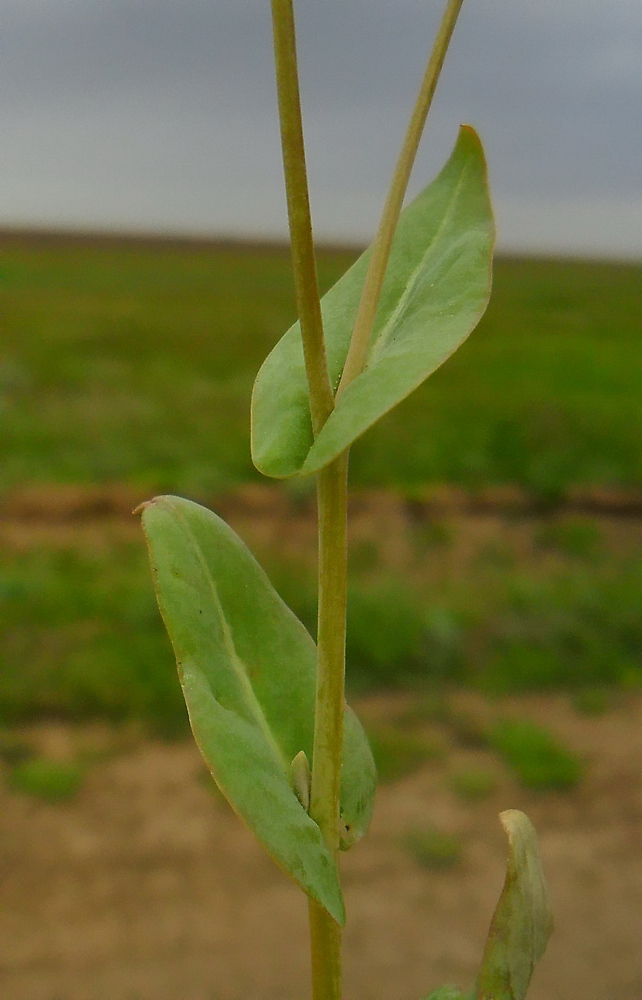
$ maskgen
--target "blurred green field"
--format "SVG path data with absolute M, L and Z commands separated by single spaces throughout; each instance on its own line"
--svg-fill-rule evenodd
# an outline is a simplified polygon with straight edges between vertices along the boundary
M 249 457 L 249 399 L 253 378 L 264 356 L 295 315 L 287 252 L 150 245 L 20 243 L 16 240 L 2 249 L 3 328 L 0 346 L 0 495 L 33 484 L 128 484 L 144 496 L 165 490 L 203 499 L 258 479 Z M 430 381 L 354 447 L 351 465 L 354 486 L 391 487 L 411 497 L 425 484 L 444 481 L 472 488 L 510 482 L 549 502 L 576 486 L 642 487 L 642 353 L 640 349 L 642 266 L 499 259 L 490 311 L 468 343 Z M 642 681 L 642 545 L 639 537 L 612 550 L 598 522 L 563 520 L 544 514 L 527 528 L 530 557 L 524 562 L 522 542 L 486 544 L 453 573 L 422 575 L 417 566 L 447 564 L 459 525 L 425 524 L 414 532 L 409 565 L 391 572 L 375 546 L 355 548 L 350 602 L 349 683 L 357 692 L 407 683 L 425 690 L 466 683 L 490 694 L 566 688 L 585 706 L 604 705 L 608 686 L 637 687 Z M 181 731 L 186 720 L 169 647 L 156 612 L 142 542 L 106 538 L 97 545 L 61 544 L 53 539 L 9 546 L 0 559 L 0 726 L 37 716 L 135 718 L 166 734 Z M 313 631 L 314 585 L 309 562 L 287 563 L 270 551 L 262 553 L 281 593 Z M 328 287 L 352 260 L 348 253 L 324 252 L 319 260 L 322 285 Z M 290 502 L 305 502 L 305 490 L 289 492 Z
M 295 316 L 287 252 L 114 245 L 5 244 L 2 255 L 4 316 L 0 360 L 0 463 L 2 487 L 31 482 L 123 482 L 199 496 L 255 478 L 248 450 L 248 407 L 252 381 L 263 357 Z M 497 262 L 493 297 L 487 316 L 466 345 L 418 391 L 353 448 L 352 483 L 413 489 L 431 480 L 469 485 L 517 483 L 543 497 L 557 497 L 574 484 L 642 485 L 642 352 L 640 348 L 642 266 L 501 259 Z M 321 284 L 327 288 L 350 263 L 350 254 L 325 252 L 320 257 Z
M 464 684 L 493 697 L 523 692 L 568 691 L 581 711 L 598 712 L 608 706 L 610 690 L 642 687 L 642 548 L 638 539 L 617 556 L 604 549 L 578 553 L 541 540 L 541 528 L 525 525 L 530 556 L 524 560 L 525 541 L 514 549 L 494 543 L 477 545 L 459 571 L 460 551 L 469 547 L 465 522 L 436 543 L 417 536 L 408 566 L 391 572 L 374 547 L 353 546 L 353 572 L 349 595 L 348 684 L 353 693 L 409 687 L 428 694 Z M 0 567 L 0 727 L 37 717 L 138 719 L 160 734 L 180 733 L 187 724 L 171 652 L 156 609 L 142 540 L 106 539 L 104 544 L 29 549 L 4 553 Z M 314 575 L 309 560 L 284 560 L 273 548 L 256 552 L 282 595 L 314 635 L 315 623 Z

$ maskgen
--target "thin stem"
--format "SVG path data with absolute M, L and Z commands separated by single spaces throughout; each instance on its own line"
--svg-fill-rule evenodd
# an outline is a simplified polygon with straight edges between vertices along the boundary
M 319 473 L 317 479 L 319 550 L 319 599 L 317 640 L 318 654 L 317 696 L 310 805 L 310 814 L 320 827 L 328 847 L 334 853 L 338 850 L 339 797 L 342 741 L 343 737 L 347 569 L 347 478 L 348 456 L 345 452 Z
M 328 914 L 326 910 L 310 898 L 308 907 L 309 912 L 312 970 L 312 1000 L 341 1000 L 342 992 L 342 976 L 341 947 L 342 929 Z
M 284 168 L 296 295 L 310 395 L 310 406 L 313 430 L 316 436 L 334 407 L 333 392 L 327 365 L 312 230 L 298 76 L 293 0 L 272 0 L 272 13 L 277 84 Z
M 310 814 L 320 828 L 332 857 L 337 858 L 339 835 L 339 800 L 344 710 L 345 640 L 347 573 L 347 473 L 348 457 L 346 452 L 318 475 L 319 543 L 319 604 L 317 682 L 311 785 Z M 282 143 L 294 271 L 314 435 L 318 433 L 334 408 L 334 399 L 327 366 L 311 224 L 299 90 L 294 19 L 292 0 L 272 0 L 275 54 Z M 313 1000 L 341 1000 L 341 929 L 323 907 L 311 900 L 309 904 L 313 991 Z
M 426 120 L 432 101 L 446 54 L 464 0 L 449 0 L 433 48 L 397 164 L 373 247 L 372 254 L 362 293 L 348 354 L 337 392 L 337 398 L 362 370 L 365 364 L 372 334 L 385 274 L 397 225 Z
M 310 815 L 321 829 L 327 846 L 333 857 L 337 859 L 339 843 L 339 804 L 344 715 L 346 608 L 347 580 L 347 487 L 348 451 L 319 472 L 317 479 L 319 550 L 319 586 L 317 684 L 313 757 L 311 783 Z M 325 910 L 311 901 L 309 906 L 313 983 L 313 1000 L 341 1000 L 341 929 Z

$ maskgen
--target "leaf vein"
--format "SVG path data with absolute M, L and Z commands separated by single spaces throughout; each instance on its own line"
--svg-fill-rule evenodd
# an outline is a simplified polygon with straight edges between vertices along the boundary
M 182 511 L 174 506 L 174 512 L 181 523 L 208 585 L 210 589 L 212 600 L 221 621 L 223 641 L 231 662 L 248 702 L 251 713 L 287 777 L 289 763 L 274 737 L 258 698 L 247 675 L 246 665 L 237 652 L 234 642 L 232 631 L 226 617 L 215 582 L 199 545 Z
M 458 181 L 454 189 L 448 206 L 433 237 L 412 273 L 396 306 L 386 323 L 374 341 L 365 370 L 374 366 L 380 359 L 389 343 L 388 339 L 398 320 L 403 314 L 409 301 L 416 290 L 416 286 L 423 271 L 427 260 L 437 245 L 447 225 L 451 218 L 469 169 L 469 165 L 467 163 L 462 170 Z

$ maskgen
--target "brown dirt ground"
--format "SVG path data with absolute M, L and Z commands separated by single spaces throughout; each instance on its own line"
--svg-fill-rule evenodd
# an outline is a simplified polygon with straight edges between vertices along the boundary
M 98 727 L 72 728 L 48 725 L 30 732 L 45 754 L 62 757 L 90 752 L 95 761 L 76 800 L 55 806 L 2 789 L 0 793 L 0 996 L 5 1000 L 292 1000 L 308 993 L 306 909 L 298 891 L 256 845 L 211 785 L 192 744 L 164 745 Z M 342 859 L 349 920 L 345 946 L 346 996 L 361 1000 L 418 1000 L 440 982 L 472 985 L 489 919 L 502 884 L 506 845 L 496 814 L 505 807 L 523 808 L 537 824 L 557 928 L 531 989 L 532 1000 L 638 1000 L 642 992 L 642 700 L 630 697 L 599 718 L 579 717 L 564 699 L 541 698 L 502 703 L 501 708 L 542 721 L 587 759 L 587 778 L 575 792 L 535 794 L 520 789 L 491 753 L 458 747 L 438 732 L 447 752 L 404 779 L 380 789 L 373 826 L 367 838 Z M 408 832 L 433 826 L 461 837 L 463 859 L 450 870 L 429 870 L 419 865 L 404 843 Z M 449 773 L 474 764 L 496 772 L 500 783 L 489 799 L 473 804 L 460 800 L 449 787 Z M 406 705 L 402 698 L 374 698 L 359 706 L 370 722 L 397 717 Z M 463 694 L 456 707 L 479 716 L 497 708 Z
M 472 495 L 456 488 L 440 486 L 411 501 L 389 491 L 359 491 L 350 496 L 350 538 L 353 557 L 359 558 L 359 551 L 375 547 L 377 572 L 408 573 L 415 581 L 427 576 L 446 584 L 467 577 L 481 554 L 508 555 L 530 570 L 555 571 L 564 558 L 537 543 L 537 531 L 554 520 L 586 520 L 598 526 L 603 550 L 618 557 L 642 550 L 642 492 L 577 491 L 556 507 L 541 510 L 520 489 L 499 488 Z M 120 485 L 88 487 L 45 484 L 0 493 L 0 549 L 10 551 L 28 551 L 34 548 L 78 548 L 97 552 L 128 541 L 143 544 L 139 518 L 131 514 L 146 496 L 138 490 Z M 208 505 L 231 525 L 259 557 L 314 564 L 316 557 L 316 524 L 313 491 L 298 496 L 273 486 L 249 485 L 229 494 L 208 499 Z M 435 524 L 448 535 L 448 544 L 440 546 L 422 539 L 422 531 Z M 424 558 L 429 548 L 438 548 L 438 555 Z

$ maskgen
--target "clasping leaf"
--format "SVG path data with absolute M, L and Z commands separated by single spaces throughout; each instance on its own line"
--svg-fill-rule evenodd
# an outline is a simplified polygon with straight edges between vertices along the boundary
M 369 352 L 365 368 L 339 397 L 335 408 L 317 438 L 313 439 L 299 323 L 288 331 L 267 358 L 257 376 L 252 399 L 252 450 L 254 463 L 263 474 L 279 478 L 314 473 L 336 458 L 372 425 L 416 388 L 457 349 L 478 323 L 489 300 L 494 232 L 483 151 L 474 129 L 464 125 L 450 159 L 436 179 L 402 212 L 391 252 Z M 323 298 L 322 307 L 328 364 L 333 385 L 337 387 L 345 362 L 370 255 L 368 250 Z
M 295 790 L 292 763 L 302 752 L 312 760 L 317 651 L 310 635 L 280 598 L 245 545 L 225 523 L 208 509 L 178 497 L 162 496 L 143 506 L 142 519 L 149 549 L 158 604 L 174 648 L 180 678 L 196 742 L 221 791 L 279 865 L 341 924 L 344 920 L 344 907 L 335 863 L 325 845 L 319 827 L 312 821 Z M 340 815 L 356 841 L 366 831 L 372 810 L 375 782 L 375 768 L 366 737 L 355 715 L 346 707 Z

